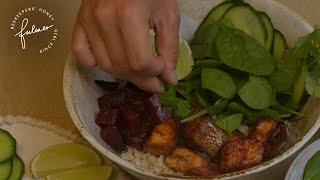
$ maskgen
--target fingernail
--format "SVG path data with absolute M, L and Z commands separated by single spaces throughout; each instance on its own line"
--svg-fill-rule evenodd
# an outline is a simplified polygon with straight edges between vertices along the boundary
M 177 84 L 178 83 L 176 69 L 172 70 L 170 75 L 171 77 L 172 83 Z

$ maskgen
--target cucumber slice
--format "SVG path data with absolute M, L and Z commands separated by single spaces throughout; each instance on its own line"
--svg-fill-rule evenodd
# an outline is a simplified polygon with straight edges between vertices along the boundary
M 265 47 L 271 52 L 272 52 L 274 43 L 274 28 L 272 22 L 270 18 L 266 13 L 262 12 L 258 12 L 258 15 L 262 21 L 265 27 L 267 34 L 266 38 Z
M 204 27 L 209 24 L 214 23 L 216 23 L 224 14 L 230 7 L 234 5 L 234 3 L 230 2 L 225 2 L 217 6 L 213 9 L 211 11 L 203 21 L 198 29 L 197 33 L 202 27 Z
M 285 50 L 286 48 L 287 50 L 287 44 L 285 39 L 283 35 L 280 31 L 276 30 L 274 30 L 274 44 L 273 51 L 272 53 L 274 57 L 278 60 L 281 60 L 284 54 Z
M 12 171 L 12 161 L 10 160 L 8 160 L 0 164 L 0 180 L 7 180 L 10 175 Z
M 8 180 L 21 180 L 24 173 L 24 164 L 20 157 L 19 158 L 16 154 L 12 159 L 12 171 L 10 177 L 9 176 Z
M 9 132 L 8 132 L 4 130 L 0 129 L 0 163 L 4 162 L 12 158 L 14 155 L 16 151 L 16 141 Z
M 220 21 L 222 23 L 226 25 L 240 30 L 243 31 L 254 38 L 255 39 L 263 46 L 265 46 L 266 35 L 264 27 L 258 16 L 256 12 L 250 5 L 246 4 L 242 4 L 240 5 L 235 5 L 228 9 L 223 16 Z

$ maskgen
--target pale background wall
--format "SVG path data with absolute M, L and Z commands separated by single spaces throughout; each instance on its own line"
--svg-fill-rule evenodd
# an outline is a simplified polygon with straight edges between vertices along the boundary
M 62 76 L 64 63 L 69 51 L 72 28 L 73 24 L 80 1 L 78 0 L 19 0 L 7 0 L 1 3 L 0 12 L 0 114 L 3 115 L 9 114 L 28 115 L 47 121 L 53 121 L 57 124 L 65 128 L 70 129 L 76 132 L 71 122 L 64 103 L 62 89 Z M 9 28 L 10 22 L 17 12 L 21 9 L 33 5 L 51 9 L 56 18 L 59 30 L 59 38 L 56 43 L 54 48 L 44 55 L 37 53 L 24 53 L 17 51 L 18 45 L 17 40 L 13 38 Z M 320 24 L 320 0 L 279 0 L 284 4 L 296 11 L 308 20 L 312 24 Z M 271 173 L 276 173 L 281 177 L 281 171 L 276 169 Z M 269 171 L 265 174 L 270 174 Z M 268 178 L 268 175 L 263 177 Z M 41 41 L 40 39 L 34 41 Z

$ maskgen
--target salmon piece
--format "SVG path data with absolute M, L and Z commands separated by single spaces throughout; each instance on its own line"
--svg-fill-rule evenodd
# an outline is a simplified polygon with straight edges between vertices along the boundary
M 246 137 L 241 131 L 237 130 L 233 132 L 230 136 L 228 141 L 235 141 L 245 139 Z
M 165 155 L 171 152 L 171 150 L 175 147 L 177 140 L 178 136 L 178 132 L 177 123 L 172 119 L 170 119 L 166 121 L 155 126 L 150 135 L 144 144 L 144 151 L 157 156 L 164 155 Z
M 184 175 L 197 176 L 207 176 L 211 174 L 211 169 L 209 160 L 206 159 L 200 155 L 196 153 L 185 147 L 176 147 L 171 154 L 167 155 L 164 160 L 166 165 L 173 170 L 182 172 Z
M 259 121 L 258 122 L 255 126 L 254 126 L 249 135 L 250 138 L 255 139 L 256 139 L 264 144 L 264 149 L 265 149 L 264 153 L 264 157 L 265 159 L 269 159 L 274 156 L 277 151 L 282 144 L 286 141 L 287 137 L 287 135 L 286 126 L 282 123 L 278 121 L 270 119 L 264 119 Z
M 286 141 L 287 137 L 287 132 L 286 127 L 283 123 L 279 123 L 276 129 L 272 135 L 266 143 L 264 143 L 264 150 L 265 148 L 264 157 L 265 159 L 269 159 L 273 157 L 279 149 L 280 146 Z
M 253 139 L 257 139 L 259 141 L 263 143 L 267 142 L 272 135 L 273 133 L 276 129 L 279 123 L 280 122 L 272 119 L 263 119 L 257 122 L 257 123 L 250 132 L 249 137 Z
M 228 134 L 221 129 L 213 123 L 212 124 L 212 119 L 208 116 L 203 116 L 191 122 L 190 122 L 183 128 L 182 132 L 182 136 L 184 141 L 187 145 L 203 152 L 213 159 L 215 158 L 218 152 L 221 147 L 229 138 Z
M 221 148 L 220 155 L 220 169 L 225 172 L 229 172 L 241 170 L 246 169 L 252 167 L 261 163 L 263 159 L 264 147 L 262 143 L 254 139 L 241 139 L 243 140 L 239 140 L 231 141 L 227 143 Z

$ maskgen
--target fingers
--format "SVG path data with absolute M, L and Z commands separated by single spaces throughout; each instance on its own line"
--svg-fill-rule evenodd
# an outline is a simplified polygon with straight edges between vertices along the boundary
M 132 69 L 136 72 L 142 75 L 149 76 L 157 76 L 162 73 L 165 65 L 163 59 L 159 56 L 155 56 L 153 55 L 151 38 L 149 34 L 149 28 L 148 19 L 135 17 L 137 18 L 129 19 L 124 18 L 122 21 L 123 26 L 121 28 L 129 63 Z
M 75 25 L 73 33 L 72 44 L 72 50 L 75 55 L 77 58 L 79 63 L 83 66 L 88 68 L 96 65 L 96 61 L 91 50 L 91 47 L 89 43 L 88 39 L 84 30 L 78 22 Z
M 147 77 L 131 76 L 133 77 L 128 80 L 137 86 L 137 87 L 143 90 L 150 92 L 159 93 L 163 93 L 165 91 L 164 87 L 163 87 L 158 79 L 159 78 L 153 77 Z
M 179 32 L 180 18 L 180 14 L 177 13 L 180 11 L 175 11 L 173 12 L 168 13 L 168 17 L 164 18 L 159 18 L 155 25 L 156 37 L 156 48 L 159 56 L 164 59 L 165 63 L 165 67 L 166 66 L 164 71 L 161 75 L 164 81 L 165 81 L 172 84 L 176 84 L 177 82 L 176 72 L 175 70 L 178 57 L 179 53 Z

